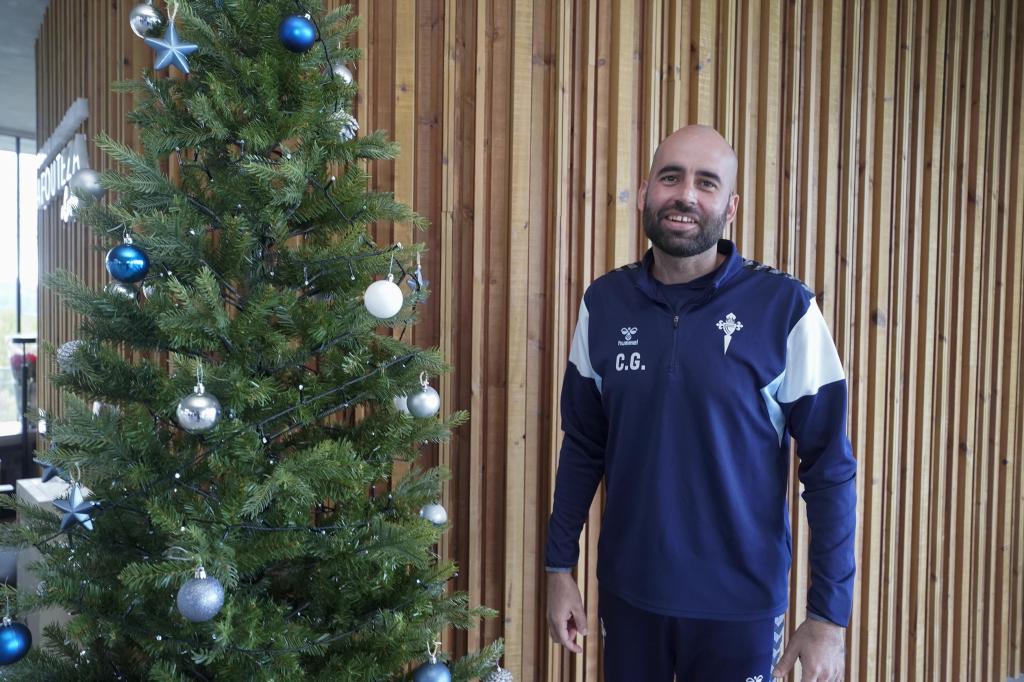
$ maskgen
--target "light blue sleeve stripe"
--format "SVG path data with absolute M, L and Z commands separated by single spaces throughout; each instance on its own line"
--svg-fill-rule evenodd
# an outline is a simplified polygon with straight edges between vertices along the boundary
M 578 319 L 570 351 L 569 361 L 574 364 L 581 376 L 592 379 L 595 383 L 600 394 L 602 387 L 602 377 L 596 373 L 591 363 L 589 349 L 589 313 L 585 301 L 581 301 Z
M 781 446 L 785 427 L 785 419 L 781 407 L 775 397 L 779 387 L 783 381 L 786 375 L 785 370 L 767 385 L 760 390 L 766 406 L 772 424 L 777 432 L 780 446 Z

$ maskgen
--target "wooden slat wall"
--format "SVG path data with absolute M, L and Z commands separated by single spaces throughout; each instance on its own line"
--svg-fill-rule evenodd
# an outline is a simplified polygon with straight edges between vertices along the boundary
M 379 239 L 424 240 L 430 249 L 423 262 L 433 293 L 412 336 L 418 344 L 440 346 L 456 369 L 438 383 L 447 409 L 470 408 L 474 417 L 447 445 L 424 456 L 454 472 L 445 497 L 454 526 L 439 550 L 462 564 L 458 585 L 503 614 L 468 633 L 447 633 L 444 647 L 457 654 L 505 636 L 508 667 L 522 680 L 600 680 L 600 638 L 588 637 L 585 656 L 569 656 L 551 646 L 545 629 L 542 551 L 558 445 L 557 396 L 580 297 L 590 280 L 638 257 L 646 247 L 633 201 L 658 139 L 684 123 L 715 124 L 733 143 L 740 157 L 740 213 L 730 232 L 744 254 L 793 272 L 815 289 L 851 379 L 850 433 L 860 464 L 857 586 L 847 651 L 847 680 L 1003 680 L 1024 670 L 1024 468 L 1021 464 L 1024 306 L 1024 7 L 1014 0 L 510 0 L 359 0 L 361 61 L 353 66 L 362 89 L 356 112 L 363 129 L 388 128 L 404 149 L 398 162 L 373 164 L 374 187 L 391 189 L 433 222 L 431 231 L 415 234 L 405 226 L 378 226 Z M 123 119 L 131 100 L 107 94 L 108 85 L 149 63 L 150 53 L 126 28 L 132 0 L 51 0 L 37 46 L 39 139 L 44 141 L 74 97 L 88 96 L 92 115 L 84 130 L 136 141 Z M 41 274 L 61 265 L 82 272 L 98 287 L 106 277 L 84 231 L 58 224 L 55 206 L 40 214 Z M 596 545 L 602 500 L 600 494 L 583 535 L 579 580 L 596 634 Z M 791 628 L 805 606 L 807 531 L 793 474 L 794 558 Z M 44 292 L 40 305 L 40 336 L 56 344 L 73 337 L 77 322 Z M 53 406 L 55 395 L 43 383 L 40 405 Z

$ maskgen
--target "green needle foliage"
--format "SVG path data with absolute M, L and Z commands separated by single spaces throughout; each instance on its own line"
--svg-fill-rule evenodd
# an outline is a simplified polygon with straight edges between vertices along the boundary
M 112 200 L 106 204 L 81 195 L 77 218 L 102 236 L 104 250 L 120 243 L 128 232 L 152 263 L 134 298 L 90 286 L 70 273 L 58 273 L 47 282 L 82 319 L 79 347 L 53 379 L 65 397 L 63 413 L 47 425 L 52 447 L 41 457 L 76 476 L 97 503 L 90 530 L 76 524 L 62 532 L 60 516 L 32 507 L 21 508 L 23 523 L 5 528 L 2 542 L 37 547 L 43 556 L 34 569 L 46 588 L 31 592 L 7 591 L 14 616 L 57 604 L 73 616 L 65 626 L 51 625 L 26 659 L 4 671 L 6 680 L 268 680 L 405 680 L 445 628 L 471 628 L 494 613 L 447 589 L 457 567 L 435 554 L 441 529 L 418 517 L 421 506 L 439 499 L 446 471 L 417 469 L 391 482 L 394 461 L 414 462 L 422 444 L 446 440 L 467 414 L 417 419 L 397 409 L 392 398 L 418 390 L 421 375 L 434 376 L 449 369 L 437 350 L 413 347 L 391 333 L 412 323 L 428 292 L 402 281 L 416 259 L 418 247 L 375 244 L 366 227 L 378 221 L 424 222 L 389 193 L 368 192 L 367 160 L 395 158 L 397 147 L 379 132 L 348 139 L 341 131 L 357 89 L 333 74 L 332 65 L 356 60 L 357 51 L 343 47 L 357 24 L 347 8 L 325 15 L 316 0 L 178 0 L 176 24 L 182 41 L 198 44 L 187 79 L 146 70 L 139 80 L 118 84 L 138 105 L 129 118 L 141 130 L 140 150 L 103 136 L 96 142 L 117 164 L 102 176 Z M 200 565 L 223 585 L 227 596 L 220 612 L 208 622 L 190 623 L 176 610 L 176 593 Z M 188 434 L 176 421 L 176 405 L 193 391 L 200 371 L 205 388 L 224 408 L 218 426 L 203 434 Z M 383 323 L 366 312 L 362 298 L 368 284 L 392 271 L 407 290 L 403 312 Z M 277 39 L 281 19 L 309 11 L 322 39 L 306 54 L 292 54 Z M 455 680 L 486 675 L 502 653 L 500 641 L 450 664 Z

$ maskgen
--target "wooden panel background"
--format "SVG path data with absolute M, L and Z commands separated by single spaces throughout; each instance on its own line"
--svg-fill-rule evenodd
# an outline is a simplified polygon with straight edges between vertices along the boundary
M 447 634 L 444 646 L 455 654 L 505 636 L 508 667 L 522 680 L 599 681 L 600 638 L 590 636 L 583 656 L 564 655 L 549 643 L 545 629 L 542 550 L 559 438 L 557 399 L 579 298 L 592 278 L 638 257 L 646 247 L 633 200 L 658 139 L 679 126 L 696 121 L 715 125 L 734 143 L 740 158 L 740 213 L 731 233 L 744 255 L 790 270 L 815 289 L 851 379 L 850 433 L 859 462 L 858 578 L 847 650 L 849 680 L 1003 680 L 1024 670 L 1024 509 L 1021 340 L 1024 273 L 1024 5 L 1014 0 L 359 0 L 361 61 L 353 66 L 363 91 L 356 112 L 363 129 L 388 128 L 403 147 L 399 161 L 372 165 L 375 187 L 390 188 L 432 221 L 430 232 L 414 234 L 405 226 L 378 226 L 379 239 L 426 240 L 430 250 L 423 263 L 433 291 L 413 339 L 442 347 L 456 369 L 439 384 L 447 409 L 470 408 L 474 417 L 447 446 L 425 457 L 454 471 L 445 499 L 454 524 L 440 551 L 460 561 L 459 586 L 503 614 L 468 633 Z M 150 63 L 151 53 L 126 27 L 133 0 L 51 0 L 37 46 L 38 138 L 45 141 L 74 97 L 88 97 L 92 116 L 82 130 L 136 141 L 125 120 L 131 99 L 108 94 L 108 85 Z M 58 203 L 40 214 L 40 273 L 70 266 L 98 287 L 106 280 L 101 259 L 82 230 L 58 223 Z M 808 533 L 793 476 L 792 628 L 803 613 Z M 600 499 L 584 532 L 579 573 L 593 632 L 597 632 L 595 566 Z M 40 336 L 55 344 L 73 337 L 77 322 L 45 292 L 40 302 Z M 42 385 L 41 406 L 54 405 L 52 389 Z

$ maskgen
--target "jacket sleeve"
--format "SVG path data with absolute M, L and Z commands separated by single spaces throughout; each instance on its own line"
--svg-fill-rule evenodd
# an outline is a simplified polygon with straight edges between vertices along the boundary
M 581 305 L 563 383 L 560 402 L 563 437 L 556 477 L 552 515 L 549 520 L 545 554 L 545 563 L 548 571 L 568 570 L 577 563 L 579 552 L 579 537 L 598 485 L 604 473 L 604 458 L 608 427 L 601 400 L 601 378 L 591 364 L 589 345 L 589 313 L 585 298 Z
M 799 473 L 811 536 L 810 547 L 810 584 L 808 596 L 808 612 L 842 626 L 848 625 L 852 604 L 852 591 L 855 572 L 856 464 L 846 432 L 847 386 L 843 368 L 834 344 L 820 311 L 812 297 L 803 315 L 792 328 L 788 337 L 785 375 L 777 393 L 777 400 L 785 414 L 787 428 L 797 442 L 797 452 L 800 459 Z

